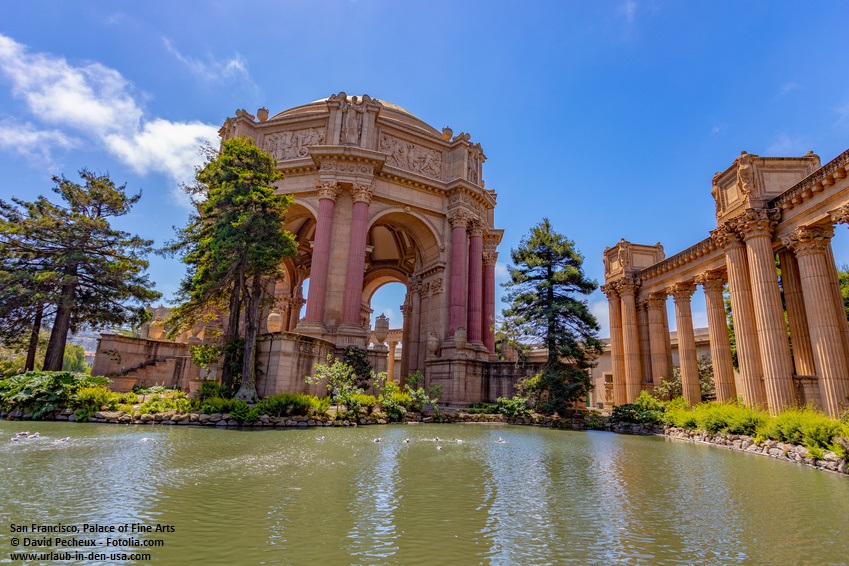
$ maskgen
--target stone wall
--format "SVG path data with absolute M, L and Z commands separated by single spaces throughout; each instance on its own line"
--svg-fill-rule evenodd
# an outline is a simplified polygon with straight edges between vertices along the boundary
M 104 333 L 99 340 L 91 375 L 104 375 L 108 377 L 136 377 L 138 384 L 147 386 L 158 385 L 186 388 L 189 379 L 199 378 L 200 369 L 191 362 L 187 344 L 169 341 L 151 340 Z

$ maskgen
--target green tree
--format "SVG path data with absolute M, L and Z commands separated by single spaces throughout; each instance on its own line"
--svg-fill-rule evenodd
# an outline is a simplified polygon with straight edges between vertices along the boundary
M 223 142 L 219 153 L 210 157 L 205 165 L 196 175 L 197 185 L 185 188 L 189 193 L 204 199 L 198 204 L 198 214 L 192 215 L 186 227 L 178 232 L 177 239 L 163 250 L 167 253 L 180 253 L 188 267 L 188 273 L 182 284 L 180 297 L 186 301 L 173 311 L 171 319 L 175 332 L 225 308 L 229 310 L 227 330 L 224 347 L 224 386 L 232 387 L 234 356 L 241 349 L 236 346 L 240 338 L 240 316 L 244 317 L 244 346 L 241 357 L 241 382 L 235 398 L 252 401 L 257 398 L 255 377 L 256 343 L 259 326 L 259 313 L 267 279 L 277 274 L 283 258 L 294 254 L 296 249 L 294 237 L 284 229 L 286 211 L 293 201 L 290 195 L 276 194 L 272 184 L 282 178 L 282 174 L 276 171 L 276 161 L 247 138 L 234 138 Z
M 65 202 L 59 206 L 40 196 L 34 203 L 12 198 L 13 204 L 0 200 L 0 280 L 20 290 L 18 299 L 0 304 L 0 319 L 6 320 L 6 333 L 20 335 L 22 327 L 30 326 L 32 338 L 37 336 L 42 314 L 49 308 L 54 318 L 43 366 L 45 371 L 61 371 L 68 333 L 84 326 L 97 327 L 143 322 L 148 317 L 144 305 L 160 297 L 144 272 L 149 265 L 145 258 L 150 251 L 152 242 L 112 228 L 109 219 L 126 215 L 142 194 L 127 196 L 125 185 L 118 186 L 106 175 L 97 175 L 82 169 L 80 176 L 84 183 L 79 184 L 62 177 L 54 177 L 54 191 Z M 10 320 L 17 320 L 16 330 Z
M 75 373 L 90 373 L 90 368 L 85 358 L 85 351 L 83 346 L 78 344 L 68 343 L 65 350 L 62 369 L 64 371 Z
M 596 282 L 586 278 L 582 268 L 583 258 L 570 240 L 553 230 L 548 219 L 544 219 L 522 239 L 518 248 L 511 250 L 511 258 L 514 265 L 509 268 L 510 280 L 502 285 L 509 290 L 503 300 L 511 305 L 503 312 L 508 325 L 513 327 L 517 334 L 535 337 L 544 343 L 549 353 L 543 372 L 526 383 L 526 390 L 541 410 L 558 411 L 565 409 L 575 400 L 587 395 L 592 386 L 589 370 L 593 365 L 593 361 L 601 352 L 601 343 L 597 337 L 599 325 L 589 309 L 587 300 L 579 297 L 588 295 L 598 287 Z

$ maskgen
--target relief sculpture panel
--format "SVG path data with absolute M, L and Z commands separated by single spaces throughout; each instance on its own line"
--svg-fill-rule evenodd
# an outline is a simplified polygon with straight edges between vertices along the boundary
M 421 147 L 409 142 L 386 135 L 382 135 L 380 141 L 380 148 L 382 152 L 387 153 L 386 163 L 436 179 L 440 179 L 442 174 L 442 157 L 439 151 Z
M 310 128 L 305 130 L 287 131 L 272 134 L 266 137 L 264 145 L 264 149 L 279 161 L 290 159 L 308 157 L 308 146 L 321 145 L 325 142 L 325 128 Z

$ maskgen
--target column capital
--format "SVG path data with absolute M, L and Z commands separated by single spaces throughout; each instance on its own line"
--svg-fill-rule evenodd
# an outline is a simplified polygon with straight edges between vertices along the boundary
M 327 199 L 335 201 L 340 192 L 340 188 L 338 182 L 334 180 L 315 180 L 315 186 L 319 193 L 319 199 Z
M 695 277 L 695 282 L 703 287 L 705 291 L 722 291 L 726 281 L 726 277 L 721 271 L 717 270 L 718 271 L 707 271 Z
M 635 279 L 631 278 L 625 278 L 617 282 L 618 292 L 621 297 L 634 296 L 638 287 L 639 287 L 639 283 Z
M 422 289 L 422 281 L 420 276 L 415 276 L 415 275 L 408 278 L 408 288 L 411 293 L 421 293 Z
M 656 292 L 650 293 L 646 302 L 648 310 L 663 310 L 666 306 L 667 294 L 664 290 L 660 292 Z
M 802 226 L 793 231 L 791 234 L 782 238 L 782 243 L 793 251 L 797 257 L 815 253 L 823 253 L 827 248 L 834 233 L 833 225 L 819 226 Z
M 744 245 L 739 235 L 731 224 L 732 223 L 728 222 L 711 231 L 710 233 L 713 240 L 718 246 L 727 251 L 737 248 L 741 248 Z
M 468 227 L 469 235 L 472 237 L 480 237 L 482 238 L 486 230 L 482 222 L 478 218 L 474 218 L 469 221 Z
M 608 283 L 600 286 L 600 290 L 607 296 L 609 300 L 613 300 L 619 297 L 618 287 L 616 283 Z
M 742 214 L 731 221 L 738 232 L 742 237 L 744 241 L 758 237 L 770 237 L 775 227 L 780 216 L 780 210 L 774 209 L 758 209 L 750 208 L 745 210 Z
M 405 303 L 399 306 L 400 310 L 405 317 L 410 315 L 412 311 L 412 306 L 409 304 Z
M 465 228 L 468 227 L 473 217 L 466 211 L 462 209 L 456 209 L 448 213 L 447 217 L 452 228 L 461 227 Z
M 364 202 L 368 205 L 370 203 L 374 192 L 374 186 L 355 182 L 352 185 L 351 190 L 354 203 L 355 202 Z
M 684 301 L 689 301 L 695 292 L 696 288 L 695 284 L 691 282 L 682 282 L 671 285 L 668 289 L 674 300 L 677 303 Z
M 489 266 L 496 265 L 498 256 L 498 252 L 483 252 L 483 266 Z

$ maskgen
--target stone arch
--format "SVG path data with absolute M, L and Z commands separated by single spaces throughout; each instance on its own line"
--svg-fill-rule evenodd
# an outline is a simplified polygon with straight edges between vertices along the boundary
M 428 265 L 438 260 L 444 246 L 437 236 L 437 232 L 428 219 L 415 212 L 397 208 L 392 208 L 383 211 L 370 219 L 368 227 L 369 234 L 376 226 L 387 225 L 405 231 L 410 235 L 417 246 L 420 259 L 419 266 Z

